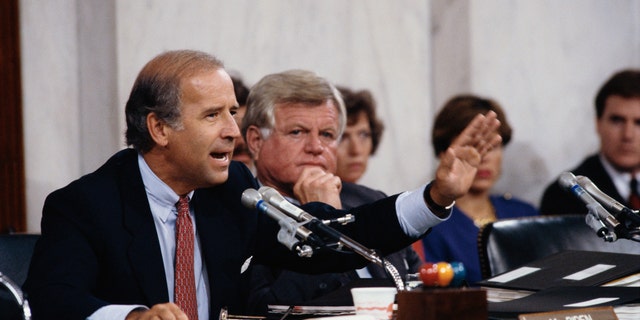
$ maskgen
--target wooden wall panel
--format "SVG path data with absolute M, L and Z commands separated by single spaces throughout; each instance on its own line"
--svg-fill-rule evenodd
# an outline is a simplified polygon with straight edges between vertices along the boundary
M 18 0 L 2 0 L 0 4 L 0 233 L 15 232 L 22 232 L 26 230 L 24 154 L 22 116 L 22 105 L 20 61 L 19 16 Z

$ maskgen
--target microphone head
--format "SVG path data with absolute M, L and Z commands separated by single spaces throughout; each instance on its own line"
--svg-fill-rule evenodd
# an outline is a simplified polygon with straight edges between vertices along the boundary
M 559 176 L 558 180 L 558 184 L 559 182 L 560 186 L 567 190 L 571 190 L 571 188 L 577 184 L 576 176 L 573 173 L 569 172 L 564 172 Z
M 259 201 L 263 199 L 260 193 L 256 190 L 252 188 L 248 188 L 242 193 L 241 202 L 245 207 L 254 209 Z
M 269 203 L 278 202 L 285 200 L 285 199 L 278 191 L 271 187 L 266 186 L 262 186 L 258 191 L 263 198 Z
M 589 178 L 585 176 L 579 175 L 580 176 L 576 176 L 577 183 L 581 186 L 586 189 L 589 188 L 594 188 L 599 191 L 599 190 L 596 185 L 592 183 L 592 182 Z

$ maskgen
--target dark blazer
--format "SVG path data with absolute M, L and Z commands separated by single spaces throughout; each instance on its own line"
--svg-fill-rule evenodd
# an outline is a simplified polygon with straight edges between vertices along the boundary
M 252 289 L 250 294 L 249 307 L 253 313 L 266 314 L 268 304 L 285 305 L 314 305 L 318 304 L 337 305 L 353 305 L 352 299 L 348 287 L 360 282 L 355 270 L 346 272 L 312 275 L 260 265 L 256 265 L 252 271 Z M 356 207 L 360 205 L 373 202 L 386 196 L 383 192 L 371 189 L 367 187 L 350 183 L 343 183 L 342 190 L 340 196 L 342 204 L 345 209 Z M 410 273 L 418 272 L 422 262 L 416 252 L 409 246 L 399 251 L 383 257 L 396 267 L 403 279 Z M 367 267 L 373 279 L 386 279 L 386 281 L 375 281 L 376 285 L 385 285 L 390 286 L 394 285 L 384 268 L 370 262 Z
M 365 186 L 351 183 L 343 183 L 342 191 L 340 195 L 343 208 L 349 209 L 387 197 L 387 195 L 381 191 L 372 189 Z M 417 253 L 409 246 L 397 252 L 388 255 L 384 257 L 396 267 L 403 278 L 409 273 L 414 273 L 418 272 L 420 267 L 423 263 Z M 389 278 L 384 268 L 374 263 L 370 263 L 366 266 L 373 278 Z
M 27 280 L 23 289 L 28 295 L 34 319 L 83 319 L 107 304 L 140 304 L 149 306 L 169 301 L 159 242 L 138 166 L 136 150 L 126 149 L 117 153 L 95 172 L 87 175 L 50 194 L 45 201 L 41 226 L 41 237 L 36 245 Z M 365 265 L 367 261 L 358 256 L 320 251 L 312 258 L 302 259 L 276 241 L 277 224 L 265 215 L 242 206 L 240 200 L 242 192 L 248 188 L 257 188 L 257 183 L 247 168 L 242 164 L 234 162 L 230 165 L 228 182 L 215 187 L 195 190 L 191 203 L 196 215 L 196 223 L 210 286 L 210 319 L 218 319 L 220 308 L 228 306 L 230 313 L 244 314 L 248 287 L 247 272 L 241 273 L 243 263 L 253 256 L 252 261 L 307 272 L 322 272 L 346 270 Z M 404 235 L 397 220 L 395 210 L 395 196 L 379 201 L 375 207 L 358 208 L 351 212 L 357 217 L 356 222 L 340 230 L 367 245 L 388 253 L 403 247 L 416 240 Z M 327 206 L 316 203 L 303 208 L 322 219 L 345 214 Z
M 544 215 L 567 214 L 586 214 L 588 211 L 585 204 L 569 192 L 563 189 L 556 180 L 545 189 L 540 206 L 540 213 Z M 628 205 L 627 200 L 622 198 L 599 158 L 599 154 L 595 154 L 588 157 L 577 167 L 570 171 L 576 176 L 580 175 L 588 177 L 600 190 L 621 203 Z

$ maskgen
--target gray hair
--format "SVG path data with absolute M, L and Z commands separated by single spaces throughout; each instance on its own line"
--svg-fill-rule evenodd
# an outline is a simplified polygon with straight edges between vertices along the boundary
M 259 128 L 266 139 L 275 125 L 275 105 L 283 103 L 301 103 L 316 106 L 331 100 L 337 108 L 339 116 L 338 138 L 343 134 L 346 124 L 346 109 L 341 94 L 330 82 L 310 71 L 302 70 L 290 70 L 279 73 L 271 74 L 264 77 L 251 88 L 247 101 L 247 111 L 243 119 L 241 128 L 242 134 L 246 138 L 247 127 L 253 125 Z

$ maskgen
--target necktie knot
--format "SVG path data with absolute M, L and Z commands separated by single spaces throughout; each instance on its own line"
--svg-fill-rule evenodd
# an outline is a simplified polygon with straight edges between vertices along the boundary
M 186 213 L 188 214 L 189 210 L 189 198 L 186 196 L 181 196 L 176 204 L 177 209 L 178 211 L 178 215 L 180 215 Z

